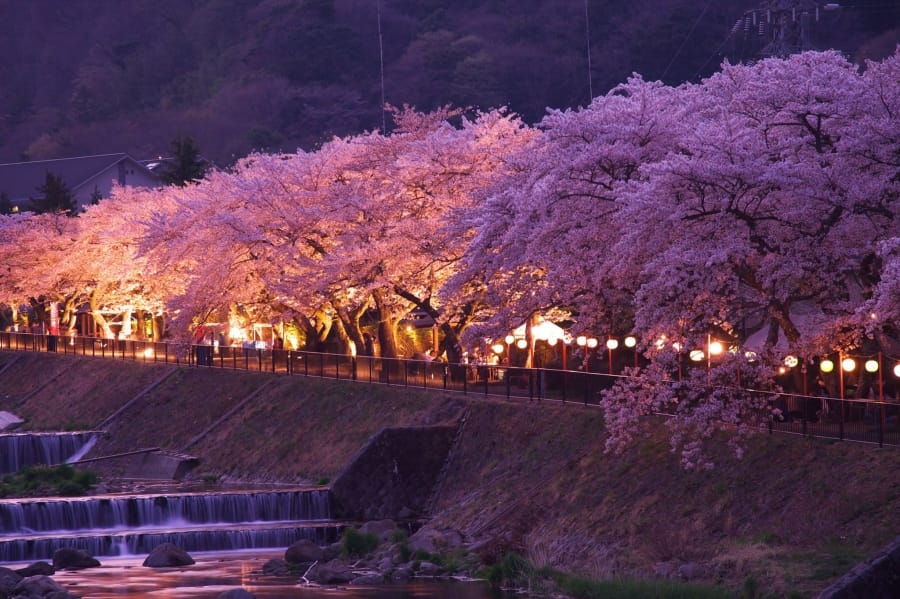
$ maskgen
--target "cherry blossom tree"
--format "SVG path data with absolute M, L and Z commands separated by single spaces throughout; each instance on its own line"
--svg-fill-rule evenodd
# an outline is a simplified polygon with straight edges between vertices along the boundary
M 39 320 L 46 323 L 50 302 L 61 302 L 65 308 L 64 321 L 72 321 L 80 296 L 79 281 L 61 272 L 59 266 L 66 256 L 70 255 L 78 233 L 79 222 L 61 213 L 48 213 L 40 214 L 25 213 L 0 217 L 2 233 L 0 237 L 0 262 L 5 265 L 3 275 L 0 279 L 0 297 L 12 312 L 12 317 L 15 322 L 20 306 L 30 306 Z
M 630 328 L 632 306 L 629 299 L 634 290 L 629 278 L 620 274 L 621 262 L 610 250 L 624 232 L 613 221 L 620 210 L 622 187 L 640 175 L 641 165 L 660 159 L 676 146 L 683 120 L 677 90 L 635 77 L 581 110 L 551 111 L 539 126 L 543 134 L 512 159 L 508 176 L 484 192 L 486 199 L 466 217 L 477 232 L 464 257 L 466 268 L 450 284 L 456 288 L 469 288 L 486 293 L 485 300 L 497 312 L 493 322 L 472 332 L 499 337 L 536 313 L 576 318 L 576 330 L 614 330 L 614 325 Z
M 858 318 L 858 306 L 867 292 L 864 275 L 878 242 L 897 234 L 896 166 L 866 157 L 858 148 L 880 144 L 859 124 L 873 118 L 896 136 L 898 121 L 888 102 L 876 102 L 856 68 L 834 53 L 808 53 L 781 60 L 767 60 L 752 66 L 727 66 L 701 85 L 683 89 L 693 119 L 679 143 L 679 151 L 644 167 L 644 177 L 628 186 L 618 222 L 630 226 L 614 251 L 641 267 L 635 299 L 635 327 L 647 340 L 666 335 L 685 352 L 704 347 L 711 335 L 738 348 L 755 329 L 765 334 L 754 356 L 771 369 L 788 352 L 806 359 L 837 349 L 847 350 L 860 343 L 864 325 Z M 767 418 L 766 410 L 742 411 L 750 402 L 724 401 L 706 374 L 687 396 L 670 384 L 665 396 L 683 417 L 672 421 L 676 428 L 695 425 L 694 435 L 673 436 L 673 443 L 682 448 L 686 466 L 700 464 L 697 431 L 733 427 Z M 630 385 L 622 385 L 604 399 L 604 406 L 611 415 L 635 409 Z M 743 363 L 744 383 L 763 389 L 772 385 L 771 370 L 748 380 L 752 364 Z M 638 247 L 638 236 L 657 232 L 651 255 Z M 713 368 L 734 371 L 733 358 Z M 621 439 L 613 426 L 612 447 Z
M 342 226 L 338 235 L 343 249 L 328 257 L 337 270 L 349 274 L 354 288 L 369 290 L 383 328 L 380 332 L 381 347 L 390 349 L 397 321 L 414 305 L 441 323 L 445 338 L 444 348 L 453 362 L 459 358 L 458 334 L 470 323 L 474 313 L 467 302 L 457 302 L 440 292 L 443 282 L 454 274 L 474 229 L 459 225 L 459 214 L 475 206 L 481 189 L 507 172 L 507 157 L 532 139 L 534 133 L 516 117 L 500 110 L 466 116 L 446 109 L 424 114 L 407 109 L 395 112 L 396 128 L 392 136 L 370 135 L 354 140 L 363 150 L 352 167 L 344 197 L 335 203 L 340 206 Z M 458 126 L 449 122 L 458 117 Z

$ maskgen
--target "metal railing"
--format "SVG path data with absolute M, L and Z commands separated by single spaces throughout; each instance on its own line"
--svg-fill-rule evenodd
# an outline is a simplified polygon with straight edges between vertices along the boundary
M 451 364 L 444 362 L 251 347 L 197 345 L 71 336 L 60 336 L 15 332 L 0 332 L 0 350 L 50 352 L 152 363 L 156 362 L 207 368 L 216 368 L 312 377 L 453 392 L 514 400 L 571 402 L 597 407 L 602 391 L 611 387 L 622 375 L 578 371 L 482 364 Z M 900 446 L 900 403 L 895 402 L 811 396 L 783 393 L 767 393 L 781 414 L 768 420 L 768 431 L 889 445 Z

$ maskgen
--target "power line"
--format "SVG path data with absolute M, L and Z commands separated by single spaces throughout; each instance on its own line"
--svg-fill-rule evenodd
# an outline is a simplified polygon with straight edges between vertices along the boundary
M 700 14 L 694 22 L 681 44 L 670 60 L 664 71 L 660 77 L 660 79 L 664 79 L 669 70 L 674 63 L 689 40 L 697 26 L 707 11 L 713 0 L 708 0 Z
M 587 69 L 589 88 L 589 104 L 593 101 L 592 80 L 591 52 L 590 33 L 589 23 L 590 17 L 589 18 L 588 0 L 584 0 L 585 16 L 586 43 L 587 47 Z
M 383 39 L 381 21 L 381 17 L 380 0 L 376 0 L 377 21 L 379 45 L 380 71 L 381 102 L 382 122 L 382 134 L 386 134 L 387 130 L 386 123 L 386 110 L 385 91 L 384 68 L 383 45 Z

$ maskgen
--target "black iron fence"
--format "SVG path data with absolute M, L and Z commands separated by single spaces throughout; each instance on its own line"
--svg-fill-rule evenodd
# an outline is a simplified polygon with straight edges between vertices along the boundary
M 597 406 L 602 391 L 611 387 L 622 375 L 566 370 L 516 367 L 488 364 L 450 364 L 445 362 L 410 359 L 400 359 L 243 346 L 192 345 L 135 340 L 122 340 L 90 337 L 62 336 L 0 331 L 0 350 L 51 352 L 133 361 L 170 363 L 196 367 L 217 368 L 313 377 L 454 392 L 515 400 L 569 402 Z M 778 415 L 769 419 L 768 430 L 810 436 L 900 446 L 900 402 L 879 401 L 771 393 L 773 407 L 778 408 Z

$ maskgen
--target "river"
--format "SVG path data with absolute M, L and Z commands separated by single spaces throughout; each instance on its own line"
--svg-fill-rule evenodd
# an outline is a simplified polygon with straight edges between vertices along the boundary
M 100 567 L 76 571 L 59 571 L 52 577 L 73 593 L 85 599 L 154 598 L 179 599 L 214 598 L 225 591 L 241 587 L 252 593 L 259 599 L 318 599 L 324 597 L 339 599 L 499 599 L 485 582 L 439 581 L 416 581 L 401 585 L 320 587 L 301 585 L 296 577 L 279 577 L 262 574 L 263 564 L 269 559 L 283 556 L 283 551 L 266 550 L 233 552 L 196 552 L 191 555 L 197 561 L 194 565 L 181 568 L 152 569 L 141 565 L 146 556 L 102 558 Z

